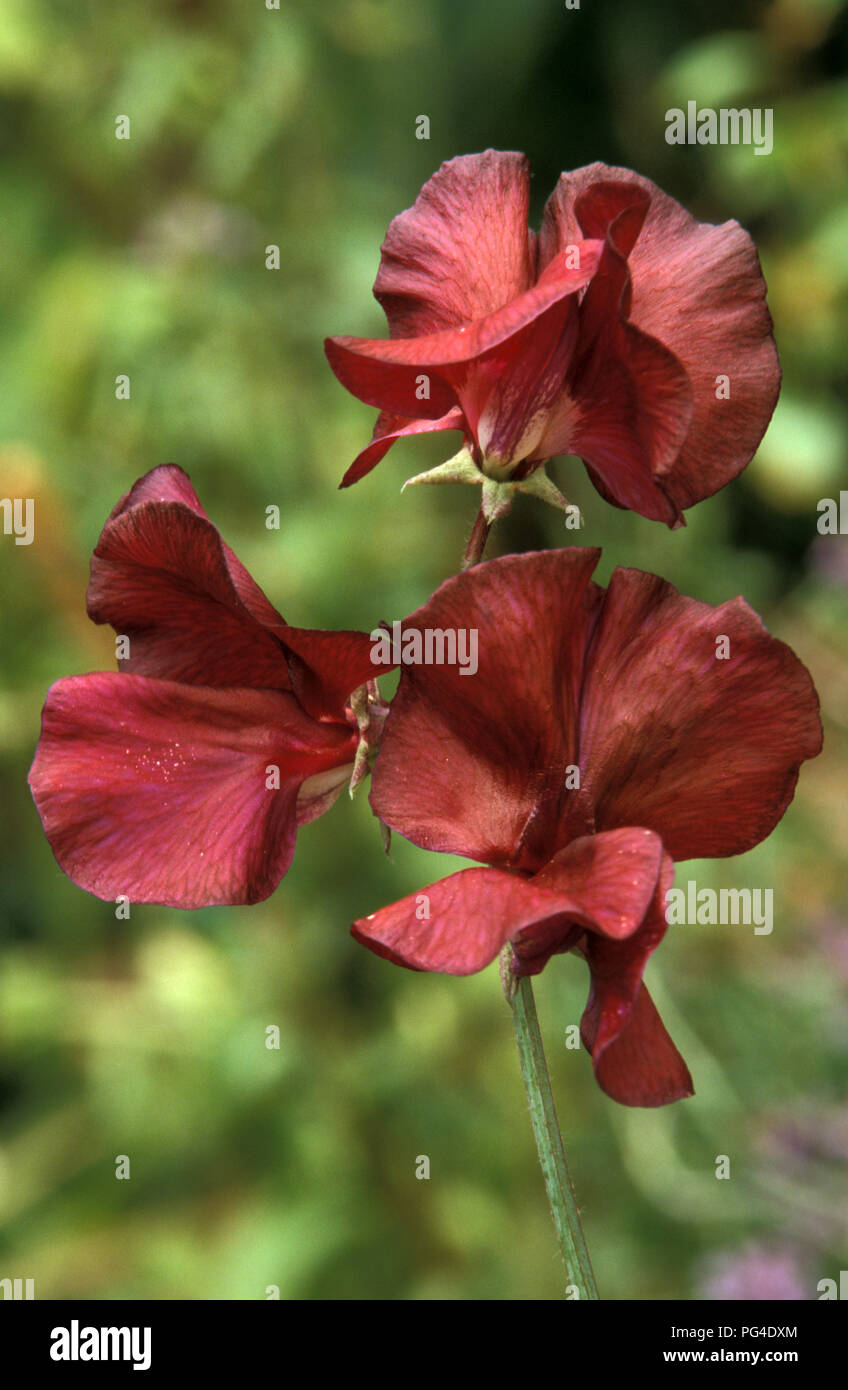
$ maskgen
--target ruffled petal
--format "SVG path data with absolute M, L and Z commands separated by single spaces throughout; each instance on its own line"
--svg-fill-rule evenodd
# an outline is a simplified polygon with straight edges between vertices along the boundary
M 710 496 L 741 472 L 759 445 L 776 403 L 780 384 L 780 371 L 766 299 L 766 288 L 753 242 L 735 220 L 718 226 L 699 222 L 651 181 L 628 170 L 597 164 L 563 175 L 547 206 L 540 241 L 541 265 L 577 236 L 599 236 L 598 218 L 591 215 L 592 209 L 603 215 L 608 184 L 629 187 L 631 198 L 648 198 L 644 224 L 626 258 L 632 283 L 622 302 L 622 314 L 634 328 L 668 351 L 684 370 L 690 386 L 692 405 L 685 437 L 673 458 L 657 464 L 669 502 L 679 510 Z M 585 454 L 609 487 L 608 475 Z
M 673 526 L 680 523 L 680 509 L 667 497 L 664 478 L 683 446 L 692 417 L 692 390 L 685 370 L 672 351 L 629 321 L 630 285 L 628 262 L 649 208 L 649 194 L 633 183 L 602 182 L 590 185 L 576 199 L 576 215 L 592 236 L 605 237 L 600 265 L 581 303 L 579 340 L 565 392 L 537 449 L 538 454 L 577 453 L 584 459 L 594 482 L 607 500 Z M 546 210 L 546 246 L 558 232 L 556 193 Z
M 665 910 L 666 894 L 673 879 L 674 868 L 671 859 L 665 855 L 651 903 L 639 930 L 621 941 L 587 933 L 580 948 L 589 966 L 591 979 L 590 994 L 581 1023 L 581 1037 L 593 1060 L 596 1079 L 609 1096 L 623 1104 L 649 1107 L 667 1104 L 694 1094 L 690 1074 L 662 1024 L 641 980 L 649 957 L 666 932 Z
M 293 695 L 275 691 L 211 689 L 112 673 L 66 678 L 52 686 L 43 711 L 42 732 L 29 780 L 44 828 L 60 866 L 80 886 L 104 900 L 126 895 L 131 902 L 155 902 L 182 908 L 257 902 L 270 894 L 287 870 L 294 850 L 299 790 L 306 780 L 353 762 L 356 734 L 338 725 L 322 725 L 305 716 Z M 314 818 L 316 789 L 303 806 L 303 820 Z M 319 788 L 326 810 L 328 785 Z
M 527 924 L 559 916 L 573 904 L 567 894 L 538 887 L 525 878 L 493 868 L 478 867 L 460 871 L 365 918 L 357 920 L 351 930 L 355 938 L 382 957 L 412 969 L 462 975 L 475 973 L 494 961 L 505 941 Z
M 381 412 L 376 423 L 371 443 L 358 455 L 343 477 L 340 487 L 348 487 L 368 474 L 382 459 L 397 439 L 422 433 L 455 430 L 465 431 L 464 418 L 460 407 L 453 407 L 446 415 L 437 420 L 421 419 L 411 420 Z
M 87 597 L 88 614 L 95 622 L 112 624 L 117 634 L 129 637 L 130 655 L 118 661 L 123 672 L 208 686 L 233 686 L 290 689 L 285 653 L 273 630 L 284 622 L 208 520 L 182 470 L 171 466 L 158 468 L 139 481 L 113 511 L 95 548 Z
M 135 483 L 133 487 L 116 505 L 107 521 L 106 525 L 133 508 L 148 502 L 174 502 L 183 504 L 204 520 L 210 521 L 186 473 L 178 465 L 161 465 L 151 470 Z M 220 546 L 232 583 L 241 602 L 259 624 L 272 624 L 280 620 L 280 616 L 230 547 L 219 536 Z
M 461 407 L 472 432 L 494 384 L 521 353 L 538 355 L 541 369 L 566 331 L 568 317 L 577 309 L 570 299 L 590 281 L 600 258 L 601 243 L 581 240 L 576 247 L 576 263 L 564 254 L 548 267 L 538 284 L 485 316 L 459 326 L 414 338 L 368 339 L 340 336 L 326 339 L 325 350 L 331 367 L 340 382 L 359 399 L 395 416 L 438 420 L 456 406 Z
M 576 763 L 576 726 L 584 653 L 601 594 L 589 580 L 600 553 L 587 547 L 509 557 L 479 565 L 447 581 L 425 605 L 403 623 L 403 632 L 414 637 L 430 630 L 434 657 L 437 653 L 435 633 L 453 632 L 457 656 L 477 653 L 477 671 L 471 674 L 471 662 L 451 664 L 404 664 L 372 779 L 371 803 L 377 815 L 399 833 L 423 847 L 498 865 L 538 871 L 564 842 L 594 828 L 584 795 L 566 787 L 568 768 Z
M 530 177 L 528 161 L 521 153 L 489 150 L 480 154 L 461 156 L 445 162 L 422 189 L 413 206 L 392 220 L 385 239 L 374 293 L 386 313 L 392 338 L 416 337 L 479 320 L 519 296 L 534 283 L 536 263 L 535 235 L 528 228 Z
M 522 931 L 513 941 L 515 975 L 533 975 L 539 973 L 553 954 L 571 949 L 583 928 L 615 940 L 622 940 L 638 930 L 653 899 L 663 859 L 662 841 L 653 832 L 640 828 L 627 828 L 576 839 L 559 853 L 530 881 L 533 886 L 567 894 L 571 904 L 567 921 L 530 927 Z
M 596 1080 L 606 1094 L 621 1104 L 649 1108 L 668 1104 L 694 1095 L 694 1086 L 688 1067 L 667 1032 L 645 985 L 641 984 L 638 988 L 629 1021 L 612 1043 L 593 1060 Z M 588 1051 L 592 1050 L 587 1040 L 592 1034 L 587 1030 L 583 1039 Z
M 533 879 L 492 868 L 465 869 L 354 923 L 353 935 L 377 954 L 410 968 L 461 975 L 472 974 L 491 963 L 507 940 L 513 941 L 515 975 L 538 974 L 552 953 L 570 948 L 586 929 L 619 940 L 638 929 L 653 898 L 662 858 L 662 843 L 649 831 L 632 829 L 577 841 Z
M 753 456 L 771 419 L 779 394 L 781 374 L 759 258 L 751 236 L 734 220 L 720 225 L 700 224 L 673 199 L 656 189 L 643 232 L 630 257 L 633 291 L 631 319 L 642 331 L 660 340 L 685 367 L 693 392 L 693 417 L 682 450 L 669 468 L 666 485 L 670 498 L 682 509 L 712 495 L 741 472 Z
M 772 831 L 792 798 L 801 762 L 819 753 L 822 739 L 817 696 L 808 672 L 787 646 L 769 635 L 758 617 L 740 597 L 717 608 L 682 596 L 658 576 L 618 568 L 613 574 L 587 660 L 579 738 L 583 788 L 592 801 L 598 830 L 637 824 L 656 830 L 674 860 L 743 854 Z
M 283 626 L 280 630 L 281 639 L 286 649 L 293 690 L 304 709 L 315 719 L 325 721 L 342 720 L 351 694 L 368 681 L 394 668 L 395 662 L 374 661 L 375 647 L 369 634 L 353 631 L 332 631 L 301 629 Z

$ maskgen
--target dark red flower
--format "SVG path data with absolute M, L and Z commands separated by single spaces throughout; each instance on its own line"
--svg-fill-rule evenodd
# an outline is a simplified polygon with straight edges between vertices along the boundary
M 664 935 L 666 898 L 675 860 L 741 854 L 769 834 L 792 799 L 800 764 L 822 746 L 817 697 L 808 673 L 786 645 L 771 637 L 741 597 L 718 608 L 684 597 L 657 576 L 618 568 L 606 591 L 590 580 L 600 552 L 579 548 L 492 560 L 446 582 L 403 629 L 477 630 L 478 666 L 472 677 L 455 665 L 405 665 L 383 736 L 370 795 L 374 811 L 389 826 L 423 848 L 469 857 L 488 866 L 465 869 L 354 924 L 354 935 L 378 954 L 410 968 L 461 975 L 480 971 L 511 941 L 515 974 L 537 974 L 555 952 L 576 951 L 587 959 L 592 987 L 580 1030 L 602 1089 L 626 1104 L 657 1105 L 691 1094 L 691 1080 L 641 981 L 647 959 Z
M 413 207 L 396 217 L 388 229 L 374 291 L 388 318 L 389 340 L 333 337 L 325 347 L 336 377 L 357 397 L 381 410 L 372 441 L 348 470 L 342 485 L 353 483 L 373 468 L 398 437 L 424 431 L 461 430 L 465 441 L 463 481 L 470 481 L 476 464 L 481 478 L 522 481 L 551 457 L 572 453 L 582 457 L 599 492 L 611 502 L 673 526 L 681 523 L 683 509 L 711 495 L 740 473 L 758 446 L 778 398 L 780 372 L 757 254 L 749 235 L 734 220 L 718 226 L 700 223 L 649 180 L 629 170 L 596 164 L 562 175 L 545 209 L 539 238 L 528 228 L 529 166 L 523 154 L 492 151 L 448 160 L 423 188 Z
M 294 629 L 284 622 L 206 516 L 185 472 L 166 465 L 141 478 L 111 513 L 95 549 L 87 598 L 88 616 L 129 640 L 129 656 L 118 661 L 121 671 L 60 679 L 49 691 L 29 782 L 49 841 L 61 867 L 77 884 L 98 896 L 190 908 L 217 903 L 253 903 L 271 894 L 291 862 L 297 828 L 326 811 L 350 778 L 362 736 L 368 742 L 366 701 L 354 713 L 350 695 L 378 675 L 368 634 Z

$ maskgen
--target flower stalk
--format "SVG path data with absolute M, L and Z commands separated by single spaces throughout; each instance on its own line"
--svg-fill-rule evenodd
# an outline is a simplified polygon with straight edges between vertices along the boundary
M 482 558 L 492 523 L 484 516 L 484 509 L 481 505 L 470 536 L 463 558 L 461 568 L 465 570 L 478 563 Z
M 508 942 L 501 953 L 500 965 L 503 990 L 512 1010 L 514 1028 L 536 1144 L 548 1196 L 552 1218 L 565 1267 L 567 1282 L 567 1298 L 598 1300 L 599 1295 L 583 1231 L 557 1118 L 530 978 L 517 978 L 512 971 L 512 946 Z

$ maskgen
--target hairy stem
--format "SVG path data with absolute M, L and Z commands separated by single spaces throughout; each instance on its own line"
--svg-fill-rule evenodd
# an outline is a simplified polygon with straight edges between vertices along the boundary
M 507 943 L 501 955 L 501 978 L 505 996 L 511 1005 L 522 1074 L 528 1098 L 531 1120 L 555 1229 L 565 1266 L 567 1282 L 566 1297 L 597 1300 L 599 1296 L 581 1223 L 557 1119 L 530 979 L 513 975 L 511 945 Z
M 492 524 L 486 520 L 481 506 L 474 524 L 462 562 L 461 569 L 464 570 L 478 563 L 482 558 L 485 547 Z

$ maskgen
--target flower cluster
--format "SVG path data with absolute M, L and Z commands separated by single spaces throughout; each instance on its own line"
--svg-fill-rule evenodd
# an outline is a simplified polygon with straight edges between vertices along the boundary
M 283 620 L 211 524 L 184 472 L 170 465 L 149 472 L 113 509 L 94 552 L 87 604 L 91 619 L 115 628 L 120 671 L 60 679 L 49 692 L 30 782 L 47 837 L 63 870 L 94 895 L 187 907 L 256 902 L 271 893 L 290 866 L 297 832 L 373 768 L 371 804 L 381 823 L 426 849 L 462 855 L 475 864 L 354 923 L 353 936 L 383 958 L 413 969 L 465 975 L 485 968 L 508 946 L 513 978 L 539 973 L 554 954 L 575 953 L 587 962 L 591 986 L 580 1032 L 602 1090 L 623 1104 L 655 1106 L 692 1094 L 692 1081 L 642 982 L 646 963 L 666 932 L 665 902 L 678 859 L 741 854 L 769 834 L 791 802 L 801 763 L 822 747 L 817 697 L 806 669 L 739 597 L 715 609 L 638 570 L 616 569 L 606 590 L 592 580 L 600 551 L 574 547 L 480 562 L 445 583 L 402 625 L 405 636 L 474 632 L 473 662 L 404 662 L 388 713 L 375 682 L 398 656 L 377 657 L 369 634 L 296 629 Z M 562 503 L 542 466 L 557 454 L 579 454 L 605 499 L 675 528 L 685 509 L 731 481 L 752 457 L 776 402 L 779 372 L 762 276 L 751 238 L 736 224 L 702 225 L 643 176 L 597 164 L 560 177 L 537 235 L 528 229 L 529 171 L 524 156 L 492 151 L 447 162 L 388 229 L 375 291 L 389 322 L 389 339 L 329 338 L 326 349 L 335 374 L 358 397 L 381 411 L 372 440 L 344 476 L 345 485 L 365 476 L 401 436 L 457 429 L 461 453 L 424 480 L 480 482 L 487 524 L 522 490 Z

